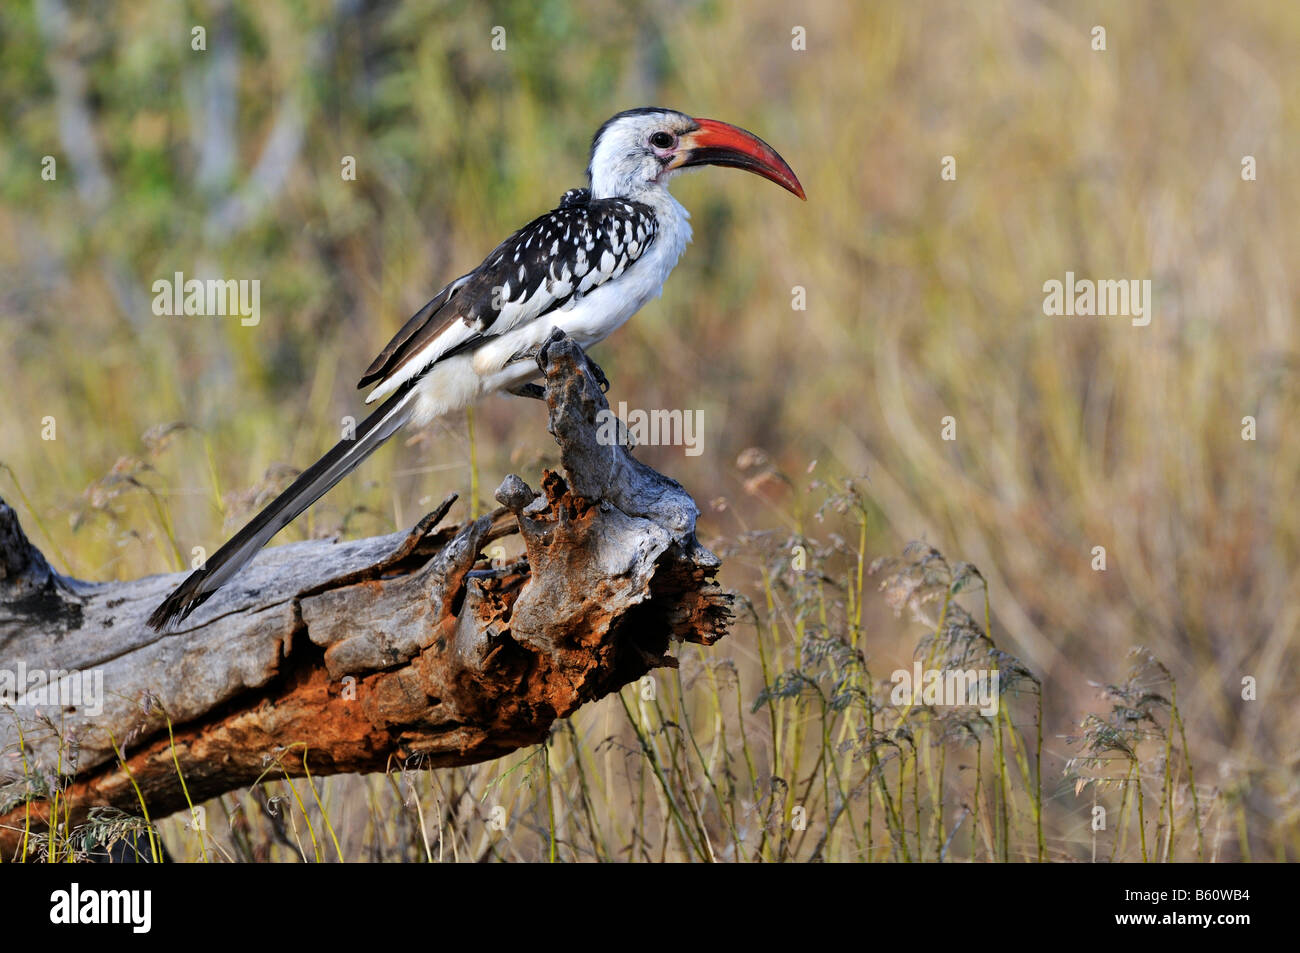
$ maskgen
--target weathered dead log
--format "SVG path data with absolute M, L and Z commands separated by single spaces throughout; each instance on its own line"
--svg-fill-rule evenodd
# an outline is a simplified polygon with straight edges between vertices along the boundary
M 268 549 L 174 633 L 156 634 L 143 621 L 182 576 L 168 574 L 119 583 L 87 583 L 58 575 L 23 534 L 13 511 L 0 500 L 0 776 L 0 848 L 10 855 L 27 818 L 44 819 L 49 780 L 60 767 L 68 777 L 62 797 L 75 822 L 96 804 L 139 812 L 133 779 L 155 819 L 186 807 L 177 766 L 195 803 L 256 781 L 275 758 L 289 774 L 318 774 L 376 771 L 413 758 L 430 767 L 477 763 L 543 740 L 555 720 L 675 659 L 668 655 L 672 639 L 710 644 L 726 632 L 731 598 L 712 579 L 720 563 L 695 538 L 696 506 L 681 486 L 634 459 L 625 447 L 601 442 L 599 412 L 609 408 L 583 352 L 566 338 L 549 346 L 544 364 L 550 430 L 560 446 L 564 473 L 544 472 L 540 494 L 509 475 L 496 493 L 501 509 L 461 526 L 438 528 L 452 498 L 408 533 L 349 542 L 309 541 Z M 518 532 L 525 555 L 511 565 L 492 565 L 482 553 L 489 542 Z M 50 672 L 65 673 L 54 692 L 33 680 Z M 6 707 L 4 672 L 24 695 Z

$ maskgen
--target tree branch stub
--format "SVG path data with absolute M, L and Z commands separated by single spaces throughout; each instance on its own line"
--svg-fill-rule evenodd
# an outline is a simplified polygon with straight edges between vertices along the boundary
M 454 497 L 408 532 L 348 542 L 310 541 L 268 548 L 174 633 L 156 634 L 143 621 L 182 576 L 173 574 L 112 583 L 88 583 L 58 575 L 22 532 L 13 510 L 0 501 L 0 671 L 19 672 L 67 672 L 87 686 L 102 677 L 101 705 L 28 695 L 0 713 L 0 849 L 11 856 L 28 816 L 41 820 L 45 802 L 33 798 L 61 758 L 74 821 L 98 804 L 138 813 L 137 796 L 113 748 L 117 744 L 155 819 L 185 807 L 176 763 L 195 802 L 253 783 L 277 762 L 289 776 L 303 774 L 304 751 L 312 774 L 385 770 L 394 761 L 441 767 L 485 761 L 545 739 L 554 721 L 674 660 L 668 653 L 672 640 L 713 644 L 729 625 L 731 596 L 713 581 L 720 561 L 695 539 L 696 504 L 679 484 L 636 460 L 625 446 L 600 444 L 598 414 L 609 407 L 579 346 L 561 337 L 543 350 L 549 428 L 560 447 L 563 473 L 544 471 L 539 492 L 512 474 L 496 490 L 499 510 L 462 525 L 438 528 Z M 525 555 L 510 566 L 492 565 L 482 554 L 488 543 L 518 533 Z M 27 759 L 17 756 L 20 723 Z

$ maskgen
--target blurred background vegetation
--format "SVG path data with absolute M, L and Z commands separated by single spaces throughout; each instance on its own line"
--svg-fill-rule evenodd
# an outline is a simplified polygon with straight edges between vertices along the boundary
M 714 650 L 687 649 L 657 711 L 630 690 L 578 714 L 550 747 L 479 768 L 321 783 L 347 857 L 478 855 L 487 836 L 474 816 L 499 801 L 524 820 L 486 850 L 507 857 L 620 858 L 692 856 L 704 843 L 674 811 L 733 846 L 718 856 L 858 859 L 938 857 L 944 826 L 991 810 L 950 774 L 909 820 L 872 786 L 886 768 L 852 751 L 853 717 L 821 739 L 798 686 L 778 685 L 779 670 L 841 680 L 834 653 L 808 656 L 807 631 L 861 653 L 876 678 L 911 660 L 915 640 L 857 568 L 918 538 L 978 567 L 990 593 L 990 634 L 1043 683 L 1041 783 L 1048 857 L 1089 858 L 1121 844 L 1088 829 L 1093 800 L 1123 810 L 1125 784 L 1083 791 L 1071 739 L 1086 714 L 1112 710 L 1097 686 L 1122 682 L 1134 647 L 1146 647 L 1174 677 L 1199 791 L 1207 859 L 1300 857 L 1297 677 L 1300 583 L 1298 324 L 1300 5 L 1275 2 L 760 2 L 543 0 L 539 2 L 30 2 L 0 6 L 0 491 L 59 570 L 93 580 L 185 569 L 194 545 L 211 551 L 274 490 L 326 448 L 361 405 L 352 384 L 389 336 L 438 289 L 583 178 L 591 134 L 619 109 L 652 103 L 740 124 L 775 145 L 803 180 L 807 206 L 754 177 L 716 169 L 676 180 L 673 192 L 693 214 L 695 241 L 658 300 L 595 351 L 618 403 L 703 410 L 704 454 L 645 447 L 640 458 L 681 481 L 702 504 L 701 539 L 729 555 L 721 579 L 756 604 Z M 471 451 L 465 418 L 387 447 L 283 535 L 367 535 L 406 527 L 450 490 L 468 495 Z M 496 397 L 477 409 L 475 446 L 483 503 L 507 471 L 535 483 L 554 455 L 541 405 Z M 1151 278 L 1155 319 L 1044 317 L 1042 283 L 1069 270 L 1084 278 Z M 261 279 L 261 321 L 153 315 L 151 284 L 174 274 Z M 819 848 L 790 839 L 790 808 L 857 802 L 859 827 L 878 809 L 874 841 L 840 831 Z M 1035 855 L 1028 803 L 1002 790 L 1013 838 L 999 851 L 997 820 L 955 858 Z M 249 792 L 221 803 L 268 838 L 249 858 L 298 853 Z M 806 543 L 826 586 L 812 599 L 789 554 Z M 684 766 L 695 755 L 737 784 L 709 786 Z M 933 781 L 918 759 L 885 787 Z M 734 696 L 705 689 L 725 664 Z M 173 827 L 181 855 L 200 856 L 191 836 Z M 668 787 L 647 772 L 658 743 Z M 942 156 L 956 157 L 957 181 L 940 180 Z M 1243 677 L 1258 679 L 1258 701 L 1241 700 Z M 1242 181 L 1244 155 L 1256 157 L 1258 181 Z M 206 27 L 206 52 L 190 48 L 193 26 Z M 1149 776 L 1167 775 L 1158 738 Z M 1093 546 L 1106 547 L 1107 571 L 1092 570 Z M 343 156 L 356 157 L 356 181 L 340 176 Z M 807 310 L 791 310 L 794 286 L 806 288 Z M 1244 416 L 1258 420 L 1257 440 L 1242 440 Z M 1096 24 L 1106 27 L 1106 52 L 1091 49 Z M 704 741 L 676 734 L 693 719 Z M 949 414 L 959 439 L 939 439 Z M 1138 858 L 1136 834 L 1117 856 Z

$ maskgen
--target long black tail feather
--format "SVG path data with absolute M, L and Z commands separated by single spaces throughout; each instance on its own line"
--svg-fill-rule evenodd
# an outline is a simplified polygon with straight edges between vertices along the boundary
M 262 510 L 168 596 L 149 617 L 148 625 L 158 631 L 170 630 L 214 594 L 248 562 L 277 533 L 354 469 L 399 429 L 410 418 L 415 380 L 404 385 L 358 426 L 355 437 L 342 440 L 302 473 L 288 488 Z

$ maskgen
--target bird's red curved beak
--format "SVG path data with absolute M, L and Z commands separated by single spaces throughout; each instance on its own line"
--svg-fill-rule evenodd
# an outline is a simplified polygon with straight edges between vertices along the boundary
M 778 184 L 801 199 L 806 200 L 803 189 L 793 171 L 777 152 L 760 138 L 741 128 L 716 120 L 696 118 L 698 129 L 680 137 L 678 157 L 670 164 L 671 169 L 707 164 L 736 167 L 750 171 Z

